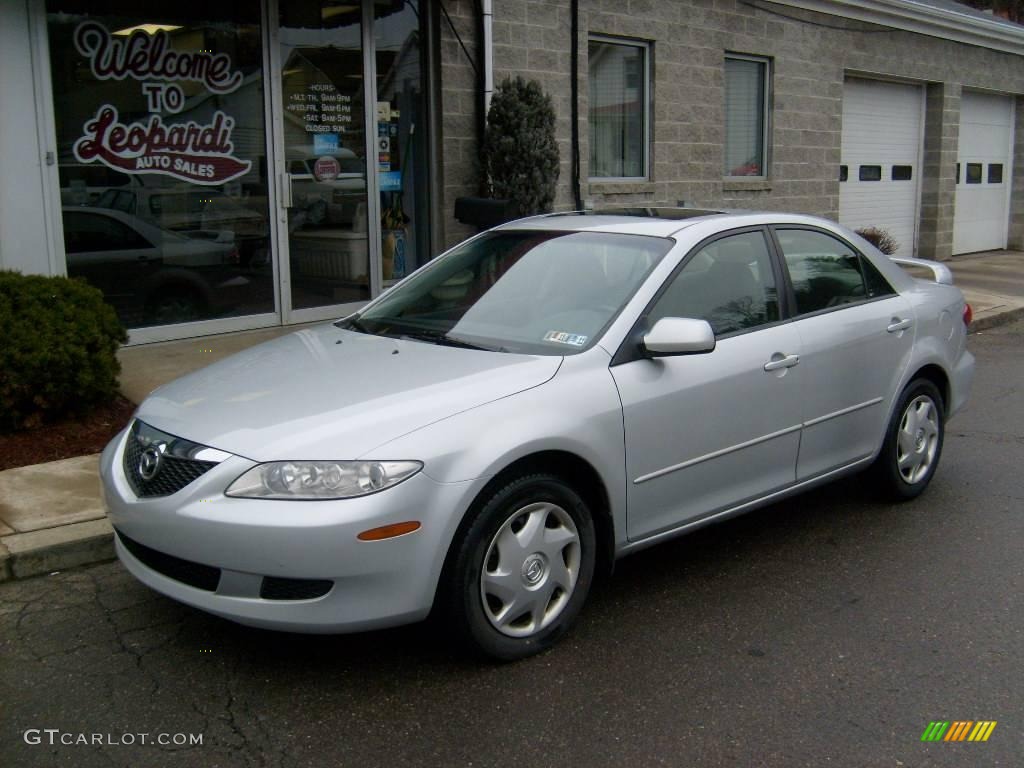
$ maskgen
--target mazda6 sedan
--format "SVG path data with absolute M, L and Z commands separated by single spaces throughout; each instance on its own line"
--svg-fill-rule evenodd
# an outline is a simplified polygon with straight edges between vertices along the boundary
M 348 632 L 413 622 L 432 614 L 473 648 L 500 659 L 518 659 L 549 647 L 566 632 L 580 611 L 595 577 L 624 555 L 848 474 L 866 471 L 878 490 L 897 500 L 920 495 L 938 469 L 946 421 L 965 403 L 975 364 L 964 344 L 971 311 L 943 266 L 929 261 L 931 279 L 916 278 L 855 234 L 829 221 L 800 215 L 702 212 L 682 209 L 631 215 L 549 215 L 512 222 L 461 243 L 349 317 L 251 348 L 160 388 L 143 401 L 130 425 L 103 451 L 101 472 L 119 558 L 140 581 L 179 601 L 244 624 L 300 632 Z

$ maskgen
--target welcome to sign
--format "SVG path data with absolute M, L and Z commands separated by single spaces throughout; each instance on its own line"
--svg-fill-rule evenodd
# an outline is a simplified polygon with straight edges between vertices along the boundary
M 116 107 L 108 103 L 99 106 L 95 115 L 84 124 L 82 137 L 75 142 L 72 154 L 81 163 L 100 162 L 114 170 L 129 174 L 158 173 L 200 185 L 220 185 L 248 173 L 253 163 L 235 157 L 231 137 L 235 120 L 217 109 L 209 123 L 201 124 L 194 121 L 166 125 L 161 114 L 152 114 L 147 121 L 121 122 Z M 229 55 L 204 51 L 178 51 L 172 48 L 169 35 L 163 29 L 152 35 L 137 29 L 124 39 L 115 38 L 103 24 L 87 20 L 74 31 L 74 47 L 88 60 L 92 74 L 99 80 L 139 80 L 150 111 L 177 114 L 185 105 L 185 95 L 178 81 L 198 82 L 210 92 L 223 95 L 235 91 L 242 84 L 243 74 L 233 69 Z

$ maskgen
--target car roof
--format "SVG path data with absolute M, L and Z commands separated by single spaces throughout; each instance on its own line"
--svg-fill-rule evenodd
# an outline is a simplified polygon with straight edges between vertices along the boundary
M 713 221 L 719 224 L 721 230 L 768 224 L 795 224 L 835 226 L 835 222 L 809 215 L 787 213 L 666 207 L 662 208 L 628 208 L 589 212 L 574 212 L 546 214 L 512 221 L 495 228 L 502 230 L 531 230 L 600 232 L 668 237 L 698 223 Z

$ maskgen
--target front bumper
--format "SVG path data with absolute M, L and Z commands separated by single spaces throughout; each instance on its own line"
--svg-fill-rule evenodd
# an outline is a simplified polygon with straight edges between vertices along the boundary
M 222 494 L 232 481 L 255 463 L 233 455 L 176 493 L 158 498 L 137 498 L 125 478 L 122 459 L 127 430 L 114 439 L 103 452 L 100 465 L 104 499 L 112 525 L 117 531 L 116 552 L 127 569 L 143 583 L 171 598 L 243 624 L 290 631 L 325 633 L 355 631 L 407 623 L 424 618 L 431 608 L 445 554 L 457 525 L 466 484 L 439 484 L 422 472 L 386 491 L 360 498 L 331 501 L 283 501 L 230 498 Z M 288 580 L 330 582 L 322 596 L 309 599 L 265 599 L 267 583 L 288 584 Z M 411 520 L 420 521 L 420 530 L 387 540 L 363 542 L 356 535 L 370 528 Z M 202 588 L 184 582 L 174 560 L 217 572 Z

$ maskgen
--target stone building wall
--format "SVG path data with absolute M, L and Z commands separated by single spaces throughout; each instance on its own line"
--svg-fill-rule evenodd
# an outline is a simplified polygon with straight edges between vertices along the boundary
M 579 101 L 582 196 L 592 206 L 676 204 L 799 211 L 834 218 L 838 217 L 843 83 L 850 76 L 905 80 L 927 86 L 919 243 L 921 255 L 943 258 L 950 256 L 960 93 L 965 88 L 1024 95 L 1024 57 L 867 23 L 750 0 L 581 0 L 579 26 Z M 587 39 L 593 34 L 633 38 L 651 43 L 652 117 L 649 179 L 641 182 L 588 182 Z M 554 100 L 561 160 L 556 210 L 572 209 L 570 2 L 494 1 L 494 61 L 496 81 L 518 74 L 538 80 Z M 445 3 L 451 20 L 441 19 L 446 243 L 455 243 L 472 231 L 451 219 L 455 196 L 477 193 L 475 73 L 452 30 L 454 25 L 471 54 L 476 56 L 477 24 L 473 0 L 451 0 Z M 766 181 L 723 180 L 724 59 L 727 52 L 769 57 L 772 68 L 768 175 Z M 1011 246 L 1024 246 L 1022 140 L 1024 136 L 1024 111 L 1018 107 L 1013 187 Z

